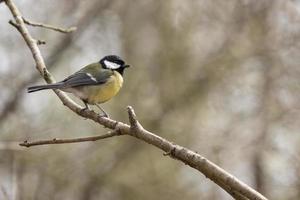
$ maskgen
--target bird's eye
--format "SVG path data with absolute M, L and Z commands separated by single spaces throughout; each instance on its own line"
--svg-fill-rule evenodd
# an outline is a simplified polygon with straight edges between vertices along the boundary
M 104 62 L 105 66 L 109 69 L 116 69 L 120 68 L 121 65 L 118 64 L 107 60 L 104 60 Z

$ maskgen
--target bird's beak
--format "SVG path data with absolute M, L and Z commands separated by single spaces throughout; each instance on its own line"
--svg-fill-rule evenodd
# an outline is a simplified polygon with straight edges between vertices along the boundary
M 129 65 L 124 65 L 123 68 L 129 68 L 131 66 Z

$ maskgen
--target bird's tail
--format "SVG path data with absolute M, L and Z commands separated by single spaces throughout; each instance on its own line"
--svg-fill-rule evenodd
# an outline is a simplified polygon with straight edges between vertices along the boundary
M 63 83 L 55 83 L 53 84 L 42 85 L 32 86 L 27 88 L 27 92 L 30 93 L 42 90 L 51 89 L 61 89 L 63 85 Z

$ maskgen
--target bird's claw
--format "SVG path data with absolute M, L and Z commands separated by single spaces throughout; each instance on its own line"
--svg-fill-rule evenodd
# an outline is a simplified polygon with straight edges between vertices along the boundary
M 80 114 L 84 114 L 82 113 L 88 109 L 85 108 L 80 110 Z
M 110 118 L 108 114 L 106 113 L 104 109 L 102 109 L 98 104 L 94 104 L 99 108 L 99 110 L 103 113 L 98 115 L 101 117 Z
M 101 113 L 103 114 L 97 114 L 101 117 L 110 118 L 108 114 L 105 112 Z

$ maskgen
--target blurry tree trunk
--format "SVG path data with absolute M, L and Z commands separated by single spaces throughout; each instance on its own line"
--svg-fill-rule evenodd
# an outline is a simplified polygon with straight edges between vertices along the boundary
M 273 67 L 272 64 L 269 59 L 269 56 L 266 56 L 266 59 L 268 59 L 265 63 L 265 69 L 263 69 L 263 84 L 261 90 L 261 103 L 260 107 L 261 109 L 259 110 L 258 117 L 262 120 L 258 123 L 260 123 L 260 131 L 255 141 L 256 145 L 256 149 L 254 151 L 253 165 L 254 171 L 254 178 L 255 186 L 256 190 L 262 193 L 262 194 L 266 194 L 266 183 L 265 181 L 266 177 L 264 169 L 265 169 L 264 164 L 264 150 L 267 149 L 268 142 L 266 140 L 269 130 L 269 105 L 271 102 L 269 96 L 270 96 L 271 84 L 271 79 L 270 75 L 272 67 Z
M 263 165 L 261 152 L 259 152 L 255 154 L 253 161 L 255 183 L 255 189 L 261 193 L 266 194 L 265 185 L 265 174 Z
M 262 75 L 261 83 L 259 88 L 256 89 L 261 92 L 259 92 L 259 108 L 255 113 L 255 117 L 259 119 L 258 124 L 258 133 L 254 134 L 254 149 L 252 161 L 252 166 L 254 177 L 254 188 L 262 194 L 266 195 L 266 178 L 264 162 L 265 160 L 264 156 L 264 152 L 267 148 L 268 143 L 266 139 L 268 135 L 269 127 L 269 109 L 271 101 L 270 102 L 271 78 L 271 72 L 274 65 L 272 55 L 272 51 L 269 43 L 267 43 L 269 35 L 268 23 L 268 19 L 270 12 L 272 9 L 272 5 L 264 4 L 259 10 L 255 10 L 251 14 L 254 26 L 253 28 L 257 33 L 253 39 L 252 39 L 255 43 L 254 47 L 255 47 L 253 56 L 257 56 L 259 61 L 262 65 L 260 71 Z M 256 4 L 253 2 L 253 6 Z

